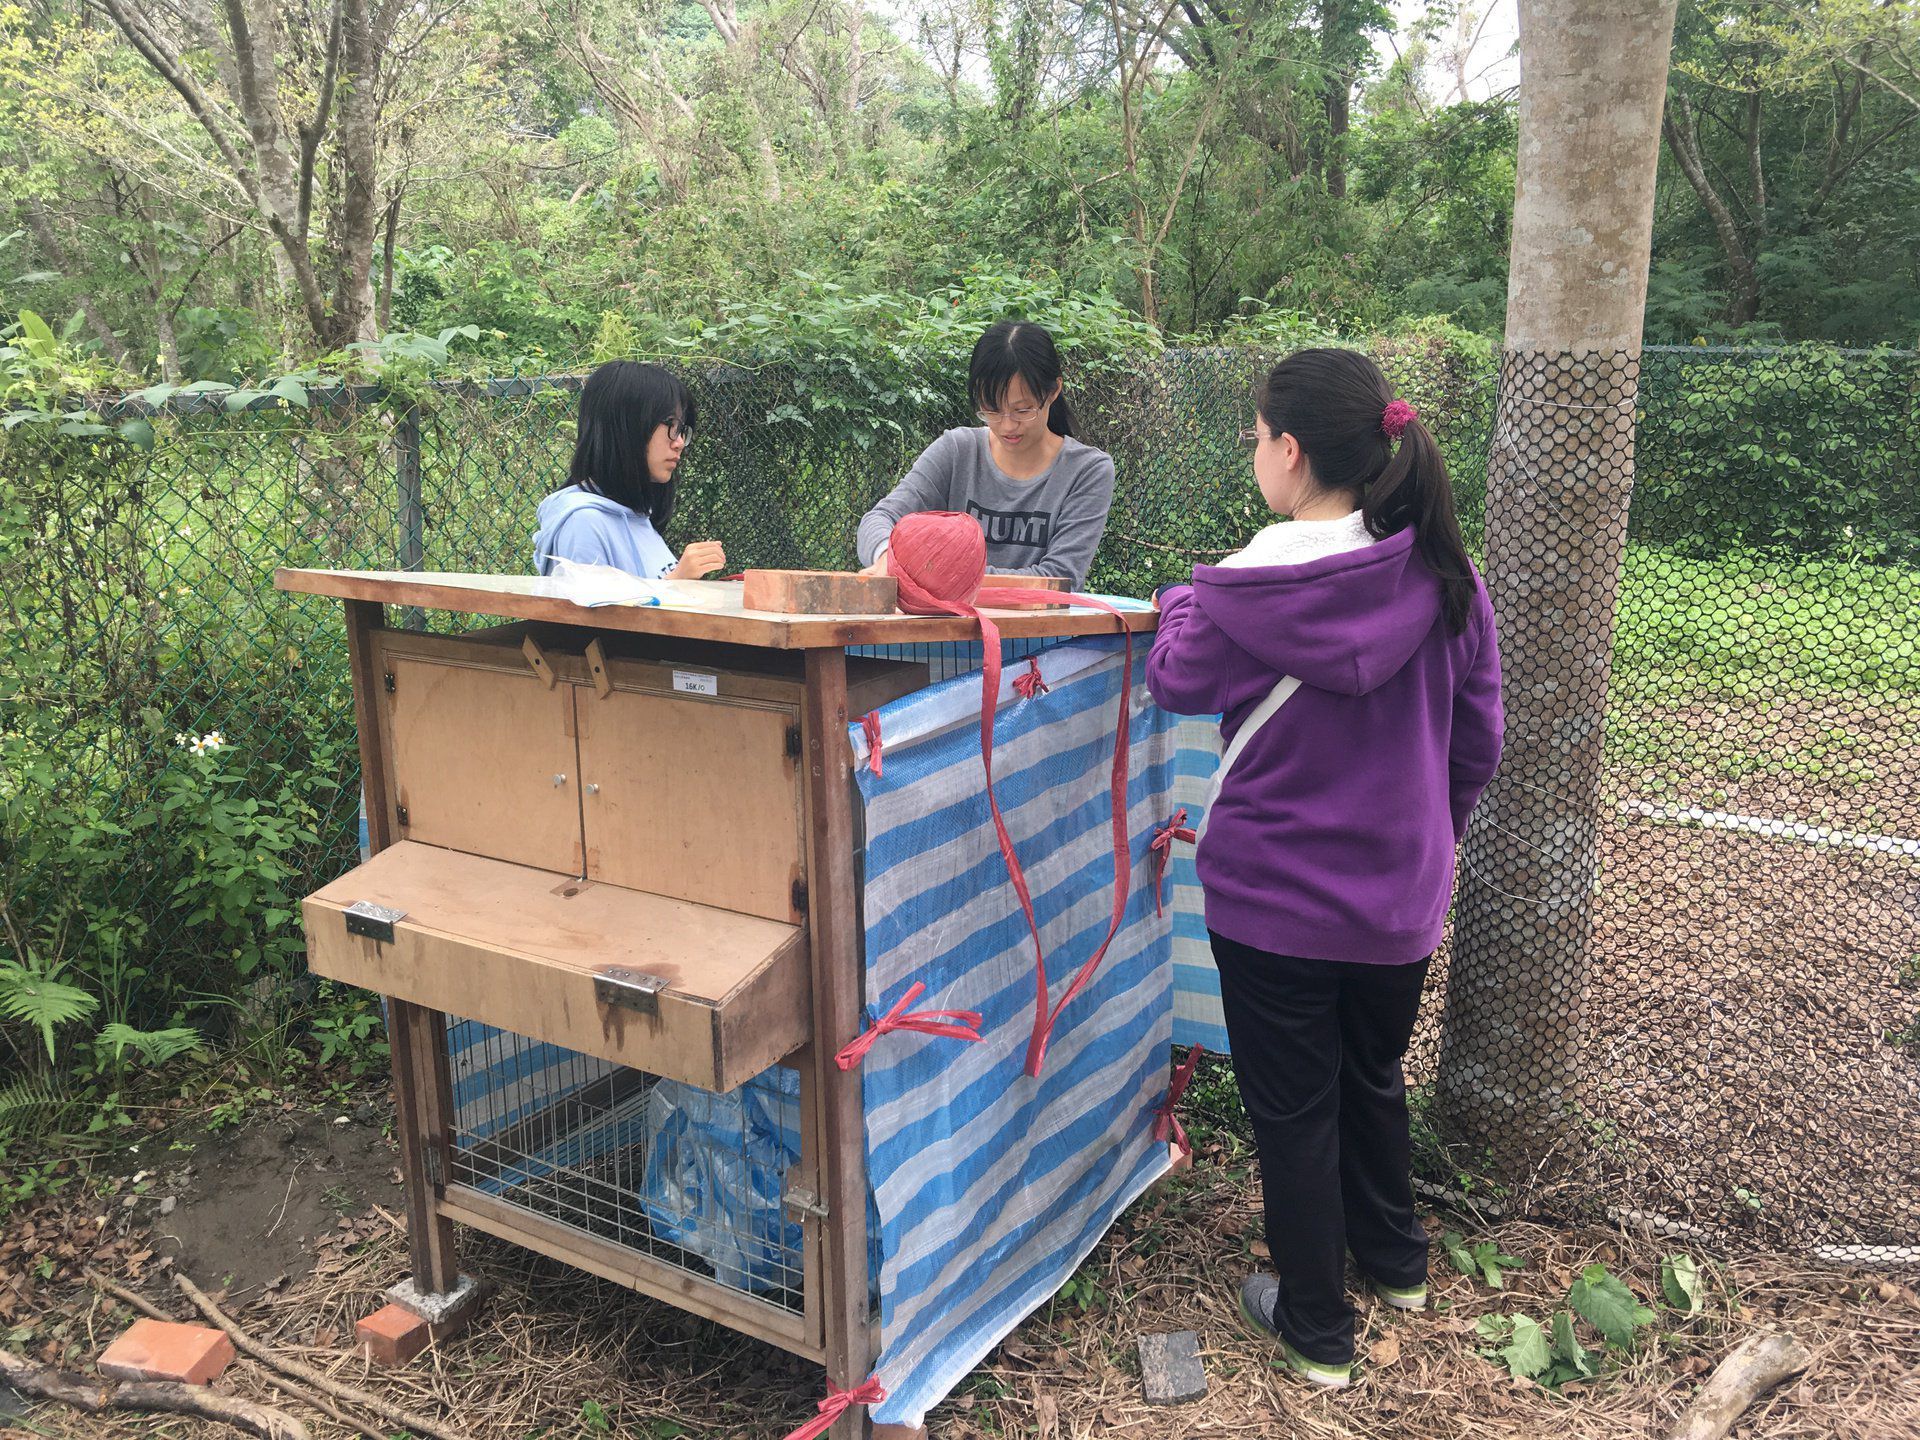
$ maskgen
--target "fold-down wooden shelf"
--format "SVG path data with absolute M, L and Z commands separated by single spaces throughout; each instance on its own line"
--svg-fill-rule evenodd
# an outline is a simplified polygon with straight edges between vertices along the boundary
M 310 966 L 318 975 L 539 1038 L 581 1053 L 724 1093 L 764 1070 L 807 1041 L 811 1015 L 803 930 L 795 925 L 402 840 L 305 900 Z M 404 914 L 390 924 L 392 939 L 350 931 L 346 910 L 361 901 Z

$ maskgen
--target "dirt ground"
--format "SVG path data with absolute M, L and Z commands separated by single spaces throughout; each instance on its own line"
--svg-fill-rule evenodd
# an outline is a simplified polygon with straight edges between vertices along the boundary
M 1482 1227 L 1459 1217 L 1434 1220 L 1523 1260 L 1500 1291 L 1452 1273 L 1436 1251 L 1436 1311 L 1413 1317 L 1365 1306 L 1362 1381 L 1341 1395 L 1315 1394 L 1273 1367 L 1271 1347 L 1241 1330 L 1232 1301 L 1239 1278 L 1260 1259 L 1258 1196 L 1244 1151 L 1229 1135 L 1202 1139 L 1196 1170 L 1151 1192 L 1123 1218 L 1085 1265 L 1071 1294 L 1030 1317 L 929 1419 L 936 1440 L 994 1436 L 1083 1437 L 1289 1436 L 1391 1440 L 1455 1437 L 1633 1437 L 1662 1435 L 1712 1366 L 1742 1337 L 1764 1327 L 1789 1329 L 1814 1351 L 1814 1368 L 1758 1405 L 1734 1433 L 1741 1440 L 1920 1440 L 1920 1296 L 1898 1278 L 1762 1255 L 1724 1263 L 1695 1248 L 1710 1283 L 1706 1311 L 1688 1318 L 1666 1309 L 1635 1353 L 1592 1382 L 1554 1395 L 1480 1356 L 1474 1325 L 1481 1315 L 1526 1313 L 1546 1324 L 1582 1266 L 1603 1261 L 1645 1300 L 1658 1295 L 1658 1262 L 1675 1244 L 1618 1231 L 1562 1231 L 1517 1221 Z M 106 1180 L 108 1195 L 71 1191 L 16 1211 L 0 1232 L 0 1321 L 14 1349 L 80 1370 L 132 1317 L 82 1279 L 88 1264 L 184 1320 L 193 1312 L 168 1281 L 175 1263 L 223 1301 L 249 1333 L 287 1355 L 432 1417 L 472 1440 L 703 1436 L 774 1440 L 805 1419 L 822 1390 L 820 1371 L 773 1349 L 505 1244 L 462 1232 L 464 1264 L 495 1288 L 475 1326 L 396 1373 L 371 1370 L 351 1350 L 352 1325 L 406 1269 L 392 1154 L 377 1111 L 339 1126 L 335 1112 L 268 1110 L 228 1133 L 197 1138 L 176 1181 L 165 1167 Z M 1190 1329 L 1199 1332 L 1211 1389 L 1204 1401 L 1164 1410 L 1143 1403 L 1134 1348 L 1138 1334 Z M 230 1440 L 233 1430 L 165 1416 L 89 1416 L 42 1404 L 0 1431 L 93 1440 Z M 323 1440 L 355 1433 L 267 1387 L 257 1362 L 241 1359 L 221 1388 L 286 1408 Z

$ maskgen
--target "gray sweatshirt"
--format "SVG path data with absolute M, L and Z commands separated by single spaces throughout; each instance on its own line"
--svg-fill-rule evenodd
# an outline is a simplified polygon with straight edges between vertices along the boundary
M 1067 436 L 1052 466 L 1029 481 L 1012 481 L 993 463 L 985 427 L 950 429 L 923 451 L 905 478 L 862 519 L 857 533 L 860 564 L 871 565 L 899 520 L 911 513 L 946 510 L 974 515 L 986 533 L 988 569 L 998 573 L 1064 577 L 1076 589 L 1083 585 L 1106 524 L 1114 486 L 1114 464 L 1107 454 Z

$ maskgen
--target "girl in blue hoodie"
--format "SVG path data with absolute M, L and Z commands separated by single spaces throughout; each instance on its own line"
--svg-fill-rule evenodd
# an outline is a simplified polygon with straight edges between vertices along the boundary
M 614 360 L 598 367 L 584 383 L 568 486 L 546 497 L 538 507 L 533 549 L 537 574 L 550 574 L 555 558 L 609 566 L 646 579 L 697 579 L 725 567 L 727 557 L 718 541 L 693 542 L 676 558 L 663 536 L 675 499 L 675 475 L 698 418 L 694 399 L 678 378 L 656 365 Z
M 1321 1385 L 1347 1384 L 1354 1352 L 1354 1315 L 1344 1288 L 1346 1255 L 1385 1303 L 1408 1310 L 1425 1307 L 1428 1239 L 1413 1209 L 1403 1058 L 1417 1018 L 1429 958 L 1440 942 L 1467 815 L 1498 765 L 1503 727 L 1493 610 L 1461 538 L 1446 470 L 1430 433 L 1370 359 L 1350 350 L 1301 350 L 1274 367 L 1263 388 L 1249 440 L 1261 495 L 1284 520 L 1260 532 L 1245 549 L 1164 592 L 1147 681 L 1160 706 L 1182 714 L 1221 713 L 1224 754 L 1198 835 L 1197 861 L 1235 1071 L 1261 1160 L 1267 1241 L 1278 1274 L 1249 1276 L 1240 1303 L 1249 1322 L 1278 1338 L 1289 1365 Z

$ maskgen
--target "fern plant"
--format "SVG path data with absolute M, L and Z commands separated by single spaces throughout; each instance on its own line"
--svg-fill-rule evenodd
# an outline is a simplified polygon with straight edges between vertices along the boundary
M 0 1017 L 26 1025 L 38 1032 L 44 1044 L 49 1064 L 56 1060 L 55 1031 L 57 1027 L 84 1019 L 98 1008 L 98 999 L 85 991 L 57 980 L 16 960 L 0 960 Z

